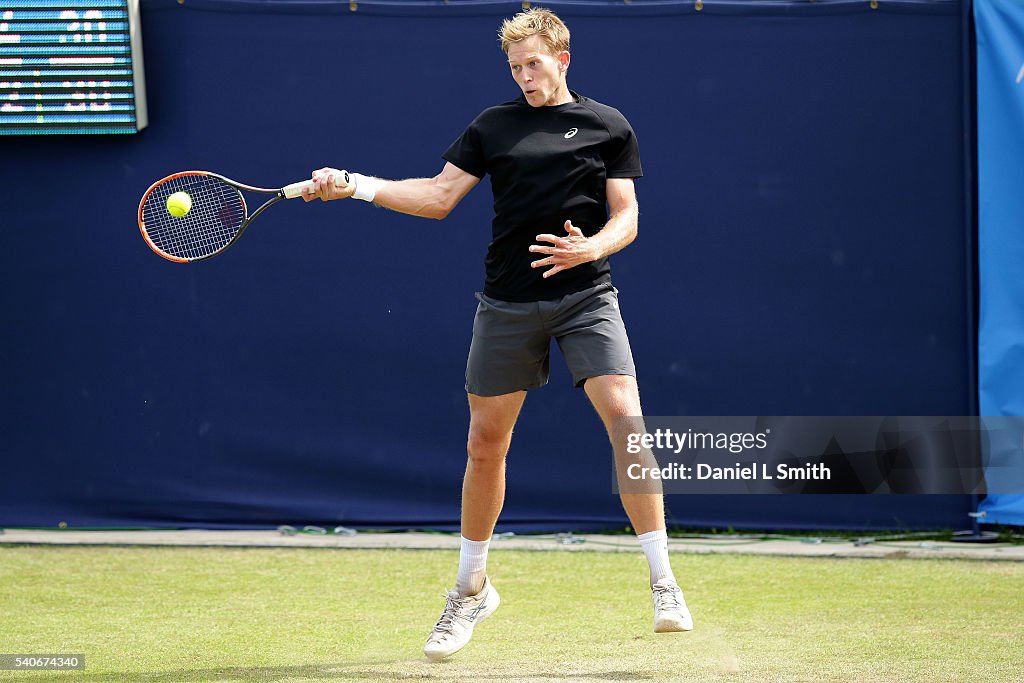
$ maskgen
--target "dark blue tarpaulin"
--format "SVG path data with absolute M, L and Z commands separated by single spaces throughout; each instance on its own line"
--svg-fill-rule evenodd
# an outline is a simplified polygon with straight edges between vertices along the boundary
M 432 527 L 456 525 L 468 418 L 462 373 L 489 232 L 490 195 L 484 182 L 442 223 L 411 218 L 355 202 L 275 206 L 223 257 L 186 267 L 161 261 L 144 245 L 134 221 L 138 200 L 150 182 L 179 169 L 204 168 L 256 185 L 282 186 L 326 164 L 390 178 L 435 175 L 440 154 L 482 108 L 517 95 L 495 39 L 497 24 L 521 3 L 346 3 L 153 0 L 142 5 L 150 126 L 125 138 L 10 138 L 0 141 L 0 260 L 4 364 L 0 525 L 256 526 L 289 523 Z M 645 172 L 639 188 L 640 238 L 612 261 L 638 368 L 645 411 L 652 415 L 962 415 L 971 413 L 970 229 L 965 202 L 963 20 L 959 2 L 719 3 L 552 3 L 573 29 L 571 88 L 622 110 L 637 131 Z M 556 359 L 551 385 L 529 397 L 512 445 L 503 529 L 621 526 L 626 519 L 612 490 L 610 451 L 599 420 Z M 667 501 L 671 523 L 694 526 L 781 528 L 958 527 L 971 507 L 967 496 L 672 497 Z

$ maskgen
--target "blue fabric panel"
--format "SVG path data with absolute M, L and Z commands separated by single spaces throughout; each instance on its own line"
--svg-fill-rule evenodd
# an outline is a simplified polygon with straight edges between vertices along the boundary
M 358 204 L 283 203 L 262 215 L 233 250 L 209 262 L 184 266 L 162 262 L 145 246 L 134 223 L 138 199 L 154 179 L 187 168 L 209 169 L 255 185 L 281 185 L 326 164 L 388 177 L 431 176 L 442 167 L 439 155 L 481 108 L 517 95 L 495 40 L 496 26 L 520 3 L 425 5 L 403 6 L 363 3 L 357 12 L 275 3 L 145 1 L 143 21 L 151 125 L 136 137 L 4 139 L 0 169 L 0 293 L 4 314 L 0 524 L 247 527 L 287 523 L 449 528 L 457 522 L 468 418 L 462 374 L 489 231 L 490 195 L 482 183 L 445 222 L 429 222 Z M 961 21 L 958 3 L 860 3 L 787 3 L 678 5 L 638 2 L 625 6 L 552 3 L 572 19 L 572 88 L 622 109 L 637 131 L 646 175 L 637 185 L 642 212 L 639 240 L 612 261 L 636 358 L 645 408 L 650 415 L 963 415 L 970 407 L 963 181 Z M 612 489 L 610 452 L 599 421 L 556 357 L 551 385 L 529 397 L 512 445 L 502 529 L 585 528 L 626 524 Z M 691 526 L 858 528 L 959 527 L 971 505 L 968 497 L 733 497 L 670 498 L 670 521 Z
M 627 3 L 620 0 L 554 0 L 537 6 L 553 8 L 563 18 L 582 16 L 617 16 L 629 18 L 661 16 L 727 15 L 748 17 L 757 15 L 814 16 L 873 13 L 878 14 L 960 15 L 962 6 L 959 0 L 891 0 L 879 3 L 874 7 L 862 0 L 816 0 L 812 3 L 787 0 L 708 0 L 699 4 L 694 0 L 632 0 Z M 522 9 L 524 3 L 513 0 L 357 0 L 346 3 L 335 0 L 189 0 L 190 8 L 214 11 L 247 13 L 346 14 L 356 13 L 387 16 L 428 17 L 480 16 L 487 17 L 511 16 Z M 172 3 L 178 0 L 142 0 L 149 6 Z
M 981 415 L 1024 415 L 1024 285 L 1019 264 L 1024 263 L 1024 233 L 1021 229 L 1024 215 L 1024 164 L 1019 153 L 1024 145 L 1024 4 L 1018 0 L 976 0 L 974 5 L 977 51 L 979 231 L 978 243 L 980 279 L 979 302 L 979 402 Z M 990 495 L 979 505 L 989 523 L 1024 525 L 1024 495 Z

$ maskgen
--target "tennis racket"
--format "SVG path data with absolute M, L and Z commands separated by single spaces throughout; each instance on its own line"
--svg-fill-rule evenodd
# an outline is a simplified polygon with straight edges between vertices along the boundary
M 259 188 L 243 184 L 214 173 L 203 171 L 187 171 L 170 175 L 151 185 L 142 197 L 138 212 L 139 227 L 146 242 L 158 255 L 171 261 L 185 263 L 207 259 L 222 253 L 236 242 L 255 218 L 268 208 L 281 200 L 299 197 L 307 190 L 313 190 L 314 182 L 309 180 L 288 185 L 280 189 Z M 242 191 L 275 195 L 250 214 Z M 343 187 L 351 183 L 348 172 L 342 171 L 334 177 L 336 186 Z

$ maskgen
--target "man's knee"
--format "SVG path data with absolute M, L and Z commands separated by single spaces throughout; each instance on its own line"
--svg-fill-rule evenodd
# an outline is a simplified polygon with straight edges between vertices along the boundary
M 467 442 L 467 453 L 470 461 L 479 464 L 497 464 L 503 460 L 507 452 L 511 438 L 511 432 L 486 426 L 473 426 L 470 430 Z
M 604 375 L 596 377 L 589 378 L 584 385 L 584 389 L 603 418 L 608 419 L 613 417 L 634 416 L 639 416 L 641 411 L 638 387 L 635 377 L 628 375 Z

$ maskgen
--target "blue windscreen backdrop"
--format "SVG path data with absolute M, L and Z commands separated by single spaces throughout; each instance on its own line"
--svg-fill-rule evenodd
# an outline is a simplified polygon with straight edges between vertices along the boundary
M 0 239 L 3 381 L 0 525 L 248 527 L 288 523 L 450 528 L 457 525 L 468 413 L 462 377 L 491 218 L 489 187 L 482 182 L 443 223 L 414 218 L 356 203 L 285 202 L 261 217 L 231 251 L 211 261 L 184 266 L 162 261 L 145 246 L 136 225 L 137 202 L 151 182 L 177 170 L 206 168 L 254 185 L 280 186 L 329 165 L 391 178 L 435 175 L 442 152 L 482 108 L 518 95 L 495 39 L 499 21 L 522 8 L 519 2 L 344 3 L 143 0 L 143 20 L 150 126 L 130 138 L 6 138 L 0 145 Z M 708 2 L 552 3 L 573 30 L 571 88 L 622 110 L 638 135 L 645 173 L 637 188 L 642 213 L 638 240 L 611 261 L 649 415 L 971 415 L 974 386 L 967 127 L 964 7 L 958 2 Z M 556 357 L 551 385 L 529 396 L 513 441 L 501 529 L 595 528 L 627 523 L 613 489 L 610 450 L 599 420 Z M 670 524 L 709 527 L 913 528 L 964 525 L 972 501 L 966 496 L 733 496 L 669 496 Z
M 1024 194 L 1024 164 L 1020 152 L 1024 147 L 1024 6 L 1020 0 L 976 0 L 974 7 L 977 37 L 979 247 L 979 406 L 982 415 L 1024 415 L 1024 301 L 1024 284 L 1020 276 L 1020 264 L 1024 262 Z M 980 505 L 988 522 L 1024 525 L 1024 495 L 990 495 Z

